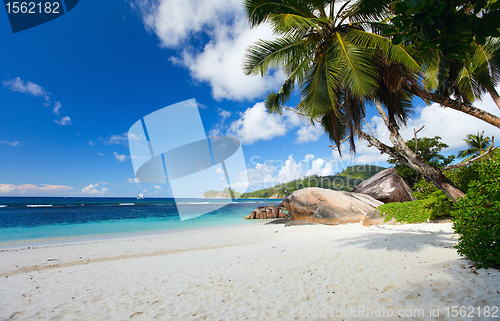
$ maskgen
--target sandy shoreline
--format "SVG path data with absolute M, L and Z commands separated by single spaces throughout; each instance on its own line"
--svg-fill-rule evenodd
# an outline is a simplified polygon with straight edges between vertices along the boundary
M 338 226 L 302 226 L 285 228 L 280 225 L 257 225 L 202 229 L 155 235 L 143 235 L 70 243 L 39 245 L 29 249 L 25 246 L 9 247 L 0 253 L 0 319 L 102 320 L 149 319 L 172 320 L 268 320 L 321 319 L 344 320 L 367 319 L 379 320 L 402 317 L 413 320 L 434 320 L 433 313 L 440 320 L 454 320 L 452 307 L 473 307 L 476 317 L 463 319 L 484 319 L 486 309 L 493 311 L 500 303 L 500 272 L 492 269 L 474 271 L 467 260 L 460 258 L 452 247 L 455 241 L 451 224 L 421 224 L 367 228 L 357 224 Z

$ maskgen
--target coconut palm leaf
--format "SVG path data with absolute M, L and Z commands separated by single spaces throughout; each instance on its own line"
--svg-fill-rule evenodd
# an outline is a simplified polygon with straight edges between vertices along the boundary
M 311 51 L 314 45 L 309 39 L 300 37 L 295 35 L 270 41 L 264 40 L 260 40 L 248 48 L 243 67 L 244 71 L 247 75 L 252 74 L 259 74 L 263 76 L 267 71 L 269 69 L 279 68 L 281 66 L 289 64 L 290 61 L 298 61 L 308 59 L 311 55 Z
M 321 29 L 321 24 L 329 23 L 327 18 L 308 18 L 296 14 L 288 13 L 286 14 L 275 14 L 269 15 L 268 19 L 273 29 L 276 34 L 284 34 L 298 29 L 305 32 L 311 29 L 315 29 L 317 30 Z
M 339 67 L 342 71 L 341 79 L 343 84 L 352 91 L 353 94 L 359 97 L 370 96 L 373 92 L 377 83 L 378 69 L 377 62 L 373 59 L 371 50 L 365 48 L 361 48 L 351 43 L 340 33 L 336 33 L 330 45 L 332 54 L 338 59 Z
M 362 30 L 357 30 L 353 29 L 347 33 L 346 38 L 354 45 L 366 48 L 377 48 L 382 50 L 384 54 L 390 62 L 400 63 L 404 64 L 409 68 L 415 71 L 419 71 L 422 69 L 421 62 L 417 61 L 417 52 L 409 47 L 401 45 L 393 45 L 391 40 L 374 33 L 370 33 Z
M 484 131 L 476 134 L 469 134 L 464 140 L 469 148 L 465 150 L 458 150 L 458 157 L 465 158 L 464 161 L 471 159 L 485 152 L 491 145 L 491 139 L 484 136 Z
M 269 0 L 244 0 L 244 5 L 249 21 L 250 27 L 254 27 L 268 21 L 270 14 L 285 14 L 289 13 L 299 15 L 303 17 L 313 17 L 314 8 L 305 1 L 281 0 L 267 1 Z
M 282 113 L 282 106 L 289 100 L 294 91 L 296 84 L 297 80 L 300 80 L 304 78 L 304 75 L 307 71 L 311 64 L 311 63 L 308 59 L 304 59 L 290 74 L 283 84 L 278 92 L 269 94 L 265 101 L 265 105 L 268 112 L 273 113 Z

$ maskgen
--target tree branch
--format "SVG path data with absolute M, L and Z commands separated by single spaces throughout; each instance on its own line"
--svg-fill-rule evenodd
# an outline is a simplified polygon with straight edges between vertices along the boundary
M 415 146 L 415 153 L 417 153 L 418 149 L 418 144 L 417 133 L 421 131 L 425 126 L 424 124 L 419 130 L 415 130 L 414 128 L 414 132 Z
M 349 136 L 348 136 L 342 140 L 339 144 L 334 146 L 335 145 L 329 145 L 328 147 L 332 148 L 333 149 L 338 148 L 338 146 L 347 141 L 351 136 L 350 134 Z
M 444 107 L 448 107 L 467 114 L 482 120 L 500 129 L 500 117 L 494 115 L 485 111 L 475 107 L 470 104 L 461 102 L 456 100 L 423 90 L 414 86 L 409 87 L 411 93 L 418 96 L 424 100 L 436 102 L 437 103 Z

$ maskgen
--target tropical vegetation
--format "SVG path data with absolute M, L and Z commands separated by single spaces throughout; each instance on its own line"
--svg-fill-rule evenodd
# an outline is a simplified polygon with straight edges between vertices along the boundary
M 288 194 L 303 188 L 313 187 L 317 187 L 336 190 L 349 191 L 365 180 L 371 177 L 378 172 L 386 168 L 373 165 L 356 165 L 354 166 L 349 166 L 341 172 L 335 175 L 323 176 L 313 175 L 281 184 L 268 188 L 242 194 L 240 198 L 269 198 L 273 196 L 280 198 L 282 198 Z
M 469 134 L 464 140 L 468 147 L 469 148 L 465 150 L 461 150 L 457 153 L 459 158 L 464 158 L 464 161 L 467 161 L 482 154 L 486 152 L 490 146 L 491 146 L 492 142 L 490 138 L 484 135 L 484 130 L 480 133 L 474 134 Z M 488 159 L 492 159 L 492 155 L 488 155 Z
M 500 79 L 500 43 L 498 39 L 498 0 L 465 1 L 423 0 L 412 1 L 388 0 L 307 1 L 293 0 L 245 0 L 245 6 L 251 27 L 269 23 L 277 38 L 273 40 L 260 40 L 248 48 L 243 70 L 248 74 L 264 74 L 280 68 L 287 78 L 279 90 L 268 95 L 266 105 L 269 112 L 280 113 L 286 108 L 324 129 L 340 154 L 343 141 L 349 141 L 351 151 L 355 152 L 355 138 L 365 140 L 372 146 L 389 155 L 396 164 L 406 166 L 416 174 L 415 183 L 422 198 L 413 208 L 425 207 L 432 210 L 427 217 L 447 212 L 455 203 L 468 198 L 469 187 L 462 178 L 475 171 L 470 169 L 477 157 L 456 165 L 448 165 L 451 159 L 437 159 L 424 154 L 401 136 L 399 131 L 409 118 L 414 97 L 465 113 L 500 128 L 500 118 L 471 105 L 488 92 L 500 108 L 500 98 L 495 88 Z M 374 106 L 390 133 L 391 146 L 383 143 L 363 124 L 367 106 Z M 442 23 L 458 17 L 466 15 L 457 33 Z M 460 39 L 458 52 L 453 51 L 447 43 L 455 35 Z M 285 106 L 295 94 L 297 89 L 300 101 L 294 108 Z M 422 28 L 417 27 L 410 31 L 409 24 L 415 16 L 423 22 Z M 462 32 L 470 21 L 473 41 L 467 40 L 467 34 Z M 433 38 L 432 27 L 437 27 L 441 36 Z M 439 4 L 435 12 L 433 4 Z M 483 155 L 492 152 L 491 147 Z M 431 145 L 437 141 L 426 141 Z
M 384 6 L 379 7 L 372 1 L 344 2 L 337 11 L 335 1 L 302 1 L 280 0 L 271 2 L 262 0 L 246 0 L 245 4 L 251 26 L 269 22 L 276 34 L 283 37 L 272 40 L 261 40 L 249 48 L 244 67 L 248 74 L 264 74 L 272 69 L 281 68 L 288 77 L 278 92 L 269 94 L 266 100 L 266 106 L 270 112 L 281 112 L 285 103 L 290 99 L 296 87 L 300 88 L 301 101 L 293 110 L 313 123 L 317 122 L 323 127 L 340 152 L 340 143 L 345 139 L 350 141 L 351 150 L 355 151 L 355 136 L 368 141 L 373 146 L 424 175 L 455 201 L 463 195 L 441 171 L 427 163 L 410 150 L 399 133 L 399 127 L 405 124 L 410 112 L 412 95 L 425 93 L 431 96 L 423 99 L 432 100 L 437 94 L 428 92 L 419 85 L 419 79 L 423 77 L 422 55 L 412 50 L 411 46 L 395 45 L 380 34 L 387 26 L 375 20 L 383 16 Z M 393 147 L 385 145 L 373 136 L 363 131 L 361 123 L 365 116 L 365 103 L 373 103 L 391 133 Z M 471 105 L 445 97 L 444 105 L 454 106 L 461 110 L 475 110 Z M 496 125 L 500 128 L 500 118 L 496 117 Z M 485 115 L 482 111 L 477 114 Z
M 459 253 L 466 256 L 473 261 L 480 267 L 493 267 L 500 268 L 500 162 L 488 161 L 483 163 L 477 162 L 471 165 L 471 169 L 474 173 L 477 179 L 471 181 L 467 192 L 464 197 L 455 205 L 452 214 L 454 218 L 454 229 L 460 236 L 456 247 Z

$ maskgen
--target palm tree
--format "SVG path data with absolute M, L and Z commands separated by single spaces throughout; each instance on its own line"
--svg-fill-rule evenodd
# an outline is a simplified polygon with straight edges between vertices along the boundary
M 465 158 L 464 161 L 467 161 L 482 154 L 487 151 L 487 150 L 491 145 L 491 139 L 484 135 L 484 131 L 476 134 L 470 134 L 464 139 L 469 149 L 458 151 L 458 157 Z
M 354 151 L 354 137 L 365 114 L 365 100 L 373 98 L 380 89 L 382 70 L 397 69 L 396 65 L 404 66 L 405 72 L 409 74 L 420 69 L 420 65 L 413 57 L 409 49 L 403 46 L 395 46 L 387 39 L 376 34 L 365 31 L 366 26 L 377 28 L 377 24 L 359 19 L 365 8 L 354 5 L 348 0 L 339 6 L 338 1 L 262 0 L 246 0 L 245 4 L 251 27 L 267 22 L 271 23 L 274 33 L 282 37 L 275 40 L 260 40 L 249 48 L 243 68 L 247 74 L 265 74 L 269 69 L 280 68 L 285 72 L 287 78 L 279 90 L 270 94 L 265 101 L 268 111 L 281 113 L 281 108 L 291 97 L 297 87 L 301 89 L 301 100 L 295 109 L 299 114 L 311 120 L 318 119 L 338 146 L 343 137 L 350 136 L 351 146 Z M 409 94 L 402 92 L 385 95 L 387 99 L 398 97 L 402 103 L 389 105 L 388 111 L 391 124 L 406 121 L 409 105 Z M 385 55 L 385 64 L 381 60 L 381 53 L 373 48 L 366 48 L 367 43 L 376 45 Z
M 350 140 L 351 150 L 355 151 L 354 136 L 364 139 L 380 150 L 421 173 L 454 200 L 464 195 L 440 170 L 428 164 L 411 150 L 399 134 L 399 125 L 405 123 L 411 106 L 411 88 L 418 88 L 418 73 L 422 71 L 412 49 L 401 45 L 393 45 L 391 41 L 379 35 L 386 25 L 369 20 L 383 18 L 385 7 L 377 1 L 346 1 L 337 9 L 338 1 L 264 0 L 245 0 L 245 5 L 251 27 L 269 22 L 275 34 L 281 36 L 275 40 L 260 40 L 249 48 L 243 68 L 247 74 L 264 74 L 271 69 L 281 68 L 287 77 L 280 89 L 267 97 L 266 104 L 268 111 L 281 113 L 282 107 L 290 98 L 297 88 L 301 89 L 300 95 L 301 101 L 293 111 L 313 122 L 318 121 L 340 149 L 341 140 L 346 137 Z M 387 146 L 361 130 L 361 121 L 365 116 L 365 102 L 373 103 L 392 134 L 391 139 L 395 147 Z M 367 6 L 368 2 L 375 6 Z

